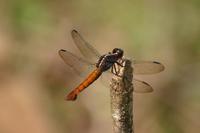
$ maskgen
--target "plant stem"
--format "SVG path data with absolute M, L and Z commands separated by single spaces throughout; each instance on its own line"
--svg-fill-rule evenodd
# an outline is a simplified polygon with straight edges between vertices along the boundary
M 132 80 L 133 78 L 133 69 L 131 66 L 131 61 L 126 59 L 125 58 L 123 65 L 125 67 L 118 67 L 119 73 L 122 77 L 117 76 L 113 76 L 110 86 L 112 88 L 110 89 L 111 95 L 111 108 L 113 123 L 113 127 L 114 133 L 133 133 L 133 90 Z

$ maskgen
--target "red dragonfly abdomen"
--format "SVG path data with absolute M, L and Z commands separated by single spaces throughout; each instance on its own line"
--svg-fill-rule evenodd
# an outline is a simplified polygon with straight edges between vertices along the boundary
M 91 84 L 97 79 L 99 78 L 99 77 L 102 73 L 102 71 L 98 68 L 94 70 L 82 83 L 67 95 L 66 100 L 72 100 L 72 101 L 76 100 L 78 94 L 86 88 Z

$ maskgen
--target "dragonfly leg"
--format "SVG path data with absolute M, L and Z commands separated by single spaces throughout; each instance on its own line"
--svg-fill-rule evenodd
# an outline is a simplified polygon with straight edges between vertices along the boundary
M 113 66 L 114 70 L 113 68 L 114 71 L 113 71 L 116 75 L 117 73 L 117 69 L 115 65 L 115 63 Z
M 124 64 L 124 60 L 121 60 L 121 62 L 116 61 L 115 63 L 120 66 L 123 67 L 124 67 L 123 62 Z
M 120 73 L 120 69 L 116 69 L 118 68 L 115 66 L 126 67 L 122 64 L 124 64 L 125 60 L 122 59 L 122 60 L 119 61 L 121 62 L 117 61 L 113 64 L 113 65 L 111 69 L 111 72 L 115 75 L 122 78 L 123 76 L 118 73 Z
M 123 76 L 122 77 L 119 73 L 119 71 L 117 71 L 117 69 L 115 65 L 115 63 L 111 68 L 111 72 L 115 75 L 122 78 Z
M 114 73 L 114 67 L 112 65 L 111 69 L 111 73 L 115 74 Z

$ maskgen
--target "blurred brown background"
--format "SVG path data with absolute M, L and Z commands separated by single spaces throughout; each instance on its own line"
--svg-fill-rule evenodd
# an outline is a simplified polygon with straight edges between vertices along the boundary
M 98 1 L 86 0 L 81 1 L 69 0 L 0 0 L 0 111 L 0 133 L 103 133 L 112 133 L 112 121 L 110 111 L 110 105 L 109 88 L 105 87 L 98 81 L 82 93 L 76 102 L 68 102 L 64 101 L 64 96 L 73 88 L 77 78 L 73 73 L 69 71 L 58 55 L 57 51 L 62 48 L 70 51 L 78 55 L 81 55 L 73 42 L 70 33 L 71 30 L 75 28 L 98 50 L 102 53 L 106 53 L 115 47 L 119 47 L 125 50 L 125 55 L 134 59 L 155 60 L 162 62 L 166 68 L 164 72 L 150 76 L 139 76 L 139 78 L 144 80 L 151 84 L 154 88 L 154 92 L 149 94 L 134 94 L 134 125 L 136 133 L 198 133 L 200 129 L 200 49 L 200 0 L 144 0 L 124 1 L 118 2 L 114 0 L 109 1 L 105 0 Z

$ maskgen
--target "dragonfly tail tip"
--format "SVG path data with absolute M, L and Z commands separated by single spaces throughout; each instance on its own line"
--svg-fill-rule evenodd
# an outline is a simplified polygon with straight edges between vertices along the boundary
M 75 101 L 77 98 L 77 94 L 76 94 L 72 92 L 72 94 L 71 92 L 68 96 L 67 94 L 66 100 L 69 101 Z

